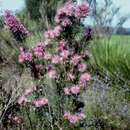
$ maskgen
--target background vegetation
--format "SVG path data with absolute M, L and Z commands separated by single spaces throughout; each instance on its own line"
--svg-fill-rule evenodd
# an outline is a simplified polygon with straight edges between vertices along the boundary
M 91 16 L 94 19 L 95 23 L 93 27 L 94 32 L 93 37 L 89 45 L 90 56 L 89 65 L 90 70 L 92 74 L 92 80 L 89 87 L 87 88 L 87 92 L 82 95 L 85 100 L 86 123 L 87 123 L 86 129 L 91 130 L 130 130 L 130 66 L 130 53 L 129 49 L 130 45 L 130 35 L 126 36 L 118 35 L 113 34 L 117 28 L 121 27 L 127 18 L 127 16 L 120 17 L 117 25 L 114 29 L 106 30 L 106 27 L 111 27 L 112 22 L 113 18 L 118 12 L 120 8 L 115 8 L 112 13 L 113 4 L 111 0 L 105 0 L 105 5 L 101 8 L 97 8 L 97 4 L 96 0 L 90 0 L 89 2 L 92 8 L 93 12 Z M 2 130 L 4 130 L 3 125 L 1 125 L 2 120 L 4 119 L 3 115 L 6 116 L 5 112 L 12 110 L 12 107 L 16 107 L 14 105 L 19 95 L 23 92 L 24 88 L 28 88 L 30 86 L 35 84 L 31 76 L 29 70 L 22 67 L 18 64 L 18 60 L 19 48 L 22 45 L 30 48 L 40 41 L 44 41 L 43 34 L 45 30 L 53 25 L 53 21 L 56 10 L 61 4 L 65 2 L 64 0 L 25 0 L 26 6 L 22 11 L 16 13 L 17 16 L 28 29 L 32 34 L 22 43 L 18 43 L 15 39 L 10 31 L 4 26 L 3 17 L 0 17 L 0 81 L 0 126 Z M 27 122 L 27 127 L 25 123 L 19 129 L 28 128 L 28 130 L 33 130 L 33 123 L 37 125 L 37 130 L 41 130 L 40 121 L 37 123 L 37 115 L 34 113 L 29 114 L 26 107 L 25 111 L 20 112 L 24 115 Z M 102 14 L 106 15 L 107 14 L 112 14 L 104 18 Z M 17 129 L 15 126 L 9 129 L 13 130 Z M 63 129 L 57 128 L 59 130 Z M 48 128 L 45 130 L 49 130 Z

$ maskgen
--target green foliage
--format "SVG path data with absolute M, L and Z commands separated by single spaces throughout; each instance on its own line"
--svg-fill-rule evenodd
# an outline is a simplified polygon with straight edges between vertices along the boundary
M 129 129 L 130 125 L 129 126 L 130 116 L 130 100 L 127 99 L 127 91 L 129 94 L 129 86 L 127 85 L 121 85 L 121 84 L 116 82 L 114 83 L 112 82 L 108 79 L 102 79 L 102 78 L 98 76 L 94 76 L 92 81 L 91 83 L 91 87 L 87 89 L 89 90 L 83 96 L 86 102 L 85 101 L 86 107 L 86 114 L 87 118 L 86 119 L 87 125 L 87 129 L 90 130 L 100 129 L 101 130 L 106 130 L 110 129 L 117 130 Z
M 24 44 L 27 48 L 31 48 L 30 49 L 34 46 L 39 42 L 43 42 L 44 40 L 43 33 L 41 32 L 35 32 L 35 33 L 28 37 L 25 42 Z
M 4 23 L 3 18 L 4 17 L 0 16 L 0 28 L 1 30 L 4 26 Z
M 44 22 L 46 19 L 47 16 L 48 21 L 52 23 L 57 7 L 59 3 L 62 3 L 66 1 L 64 0 L 26 0 L 25 2 L 27 11 L 30 16 L 31 19 L 36 20 L 40 20 L 38 19 L 43 18 Z
M 7 61 L 5 62 L 10 61 L 10 63 L 16 61 L 19 49 L 19 45 L 13 37 L 13 35 L 7 30 L 2 29 L 0 32 L 0 55 L 1 59 L 5 60 Z
M 38 19 L 42 16 L 41 15 L 39 11 L 39 8 L 42 2 L 42 0 L 26 0 L 25 2 L 27 10 L 28 11 L 31 18 L 34 19 Z
M 112 74 L 110 75 L 114 77 L 113 78 L 117 77 L 121 80 L 125 81 L 126 79 L 130 79 L 129 77 L 130 73 L 130 52 L 129 50 L 130 46 L 129 41 L 130 37 L 128 36 L 113 36 L 109 41 L 107 38 L 95 40 L 92 43 L 90 47 L 90 52 L 91 50 L 92 56 L 90 61 L 91 67 L 92 65 L 93 70 L 102 72 Z

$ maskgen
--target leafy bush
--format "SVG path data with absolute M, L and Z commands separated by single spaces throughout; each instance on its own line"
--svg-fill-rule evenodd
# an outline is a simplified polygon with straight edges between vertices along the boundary
M 36 86 L 25 90 L 23 94 L 19 97 L 17 103 L 13 106 L 12 110 L 8 111 L 5 116 L 3 121 L 7 128 L 14 124 L 22 129 L 22 125 L 27 129 L 53 129 L 51 130 L 59 129 L 63 129 L 78 130 L 84 128 L 85 122 L 85 115 L 83 112 L 84 103 L 81 94 L 85 90 L 91 77 L 86 66 L 85 61 L 88 60 L 87 42 L 89 39 L 85 36 L 84 31 L 84 27 L 80 23 L 82 19 L 88 16 L 89 11 L 89 7 L 87 3 L 83 3 L 79 5 L 70 1 L 62 7 L 58 9 L 55 18 L 55 28 L 47 30 L 44 34 L 45 38 L 44 42 L 40 42 L 30 49 L 26 48 L 20 48 L 19 62 L 24 66 L 29 68 L 36 84 Z M 28 42 L 29 39 L 25 41 Z M 80 43 L 82 40 L 82 44 Z M 23 120 L 22 116 L 23 114 Z

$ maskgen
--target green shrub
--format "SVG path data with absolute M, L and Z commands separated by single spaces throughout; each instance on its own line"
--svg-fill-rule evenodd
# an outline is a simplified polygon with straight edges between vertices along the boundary
M 124 82 L 127 78 L 128 80 L 130 79 L 129 74 L 130 76 L 130 53 L 129 49 L 130 47 L 130 43 L 129 41 L 130 37 L 126 36 L 113 36 L 110 40 L 106 39 L 100 40 L 102 39 L 94 40 L 90 47 L 90 52 L 91 50 L 92 56 L 90 61 L 91 67 L 92 65 L 93 70 L 102 72 L 111 74 L 111 77 L 112 75 L 115 79 L 115 76 L 119 78 L 120 80 L 124 80 Z

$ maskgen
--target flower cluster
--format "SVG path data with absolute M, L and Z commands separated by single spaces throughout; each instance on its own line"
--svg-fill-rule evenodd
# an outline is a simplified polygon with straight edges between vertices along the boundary
M 89 8 L 88 3 L 82 3 L 81 5 L 77 5 L 71 1 L 68 2 L 62 7 L 57 10 L 57 13 L 55 17 L 55 23 L 58 25 L 53 29 L 51 29 L 45 32 L 44 35 L 47 38 L 51 39 L 59 37 L 62 31 L 65 31 L 63 30 L 67 27 L 70 27 L 73 23 L 75 18 L 83 18 L 87 16 L 88 16 L 89 10 Z
M 79 18 L 86 17 L 88 15 L 89 11 L 89 7 L 88 3 L 83 3 L 80 5 L 78 5 L 75 11 L 76 12 L 75 15 Z
M 64 91 L 66 95 L 75 94 L 76 94 L 76 95 L 80 93 L 83 88 L 87 85 L 88 81 L 90 81 L 91 77 L 89 73 L 83 73 L 80 77 L 79 84 L 77 85 L 72 85 L 74 86 L 64 88 Z
M 64 115 L 64 119 L 69 121 L 70 123 L 75 124 L 77 123 L 85 118 L 85 114 L 83 113 L 72 114 L 69 112 L 65 112 Z
M 37 43 L 37 47 L 36 45 L 33 49 L 34 56 L 38 57 L 39 58 L 43 58 L 46 46 L 44 43 Z
M 32 88 L 26 89 L 24 93 L 20 98 L 19 96 L 18 103 L 20 105 L 27 105 L 27 103 L 28 103 L 35 106 L 36 107 L 42 107 L 46 105 L 48 105 L 48 99 L 44 97 L 44 98 L 35 99 L 32 101 L 28 100 L 28 98 L 33 92 L 37 91 L 36 87 L 34 87 Z
M 32 53 L 28 52 L 25 52 L 23 48 L 20 48 L 20 54 L 18 59 L 19 61 L 19 63 L 30 62 L 31 62 L 33 58 Z
M 31 87 L 33 88 L 26 89 L 23 94 L 23 95 L 19 97 L 18 102 L 18 104 L 23 105 L 24 105 L 28 102 L 29 102 L 27 97 L 31 95 L 35 90 L 36 92 L 36 87 Z
M 23 62 L 30 64 L 32 71 L 32 68 L 34 68 L 32 72 L 35 73 L 39 73 L 36 75 L 40 75 L 37 80 L 44 80 L 43 76 L 48 76 L 51 80 L 55 82 L 57 91 L 56 91 L 58 96 L 60 97 L 64 95 L 66 98 L 64 98 L 62 102 L 66 101 L 66 99 L 70 97 L 71 103 L 69 103 L 73 106 L 75 105 L 74 109 L 70 109 L 72 113 L 76 113 L 74 114 L 69 113 L 71 112 L 65 112 L 63 116 L 61 117 L 67 120 L 71 123 L 74 124 L 79 122 L 82 120 L 84 120 L 85 116 L 83 113 L 83 105 L 80 106 L 76 104 L 79 102 L 79 99 L 82 101 L 80 94 L 85 90 L 88 85 L 88 83 L 91 79 L 91 75 L 89 74 L 87 64 L 86 66 L 86 61 L 87 61 L 89 57 L 89 53 L 87 49 L 86 48 L 86 42 L 84 43 L 85 42 L 80 43 L 76 41 L 72 35 L 73 26 L 74 26 L 79 23 L 81 18 L 88 16 L 89 8 L 87 3 L 82 3 L 81 5 L 77 5 L 71 1 L 68 1 L 64 6 L 57 10 L 57 15 L 56 13 L 55 20 L 56 26 L 52 29 L 49 30 L 44 33 L 45 36 L 47 41 L 49 41 L 50 42 L 46 45 L 45 43 L 39 43 L 28 52 L 26 52 L 22 50 L 21 51 L 19 58 L 20 63 L 25 63 Z M 48 104 L 48 99 L 44 98 L 40 98 L 42 99 L 34 100 L 33 103 L 36 107 L 41 107 Z M 61 111 L 66 111 L 65 108 L 61 108 L 64 109 Z M 52 43 L 50 39 L 54 39 L 52 41 Z M 32 58 L 33 60 L 33 65 L 32 62 Z M 59 103 L 61 103 L 60 100 Z M 79 32 L 74 32 L 77 33 Z M 40 70 L 38 71 L 35 70 Z M 42 77 L 41 79 L 39 78 Z
M 20 21 L 13 15 L 11 11 L 7 10 L 8 11 L 5 11 L 4 19 L 5 23 L 15 36 L 16 37 L 22 38 L 26 37 L 29 33 L 28 31 Z
M 75 94 L 79 94 L 81 89 L 80 86 L 76 85 L 73 86 L 69 88 L 68 87 L 64 88 L 64 92 L 66 95 Z
M 46 98 L 39 98 L 41 99 L 34 100 L 33 103 L 36 107 L 42 107 L 43 106 L 48 105 L 48 99 Z
M 57 24 L 61 23 L 63 27 L 70 26 L 72 24 L 72 20 L 71 22 L 72 17 L 82 18 L 88 16 L 89 12 L 89 7 L 88 3 L 83 3 L 79 5 L 77 5 L 71 1 L 70 1 L 68 2 L 64 5 L 64 6 L 59 9 L 58 9 L 57 13 L 55 17 L 55 21 Z
M 57 13 L 55 17 L 55 21 L 57 24 L 64 23 L 65 21 L 69 21 L 66 23 L 71 23 L 70 19 L 68 18 L 74 15 L 75 5 L 72 1 L 68 1 L 70 2 L 67 2 L 64 6 L 57 10 Z
M 61 26 L 57 26 L 53 29 L 51 29 L 45 32 L 44 35 L 46 38 L 52 39 L 60 36 L 60 34 L 62 31 L 62 30 Z

